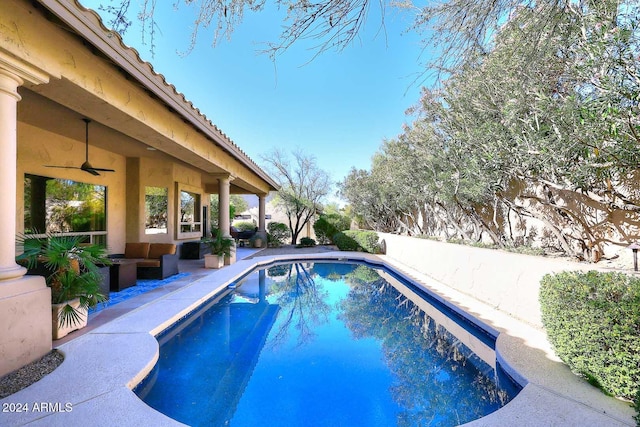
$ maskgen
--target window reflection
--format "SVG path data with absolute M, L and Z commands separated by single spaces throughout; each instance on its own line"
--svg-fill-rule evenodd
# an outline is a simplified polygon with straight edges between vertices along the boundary
M 181 189 L 180 194 L 180 233 L 201 232 L 201 220 L 200 215 L 201 209 L 200 198 L 200 194 L 189 192 Z
M 106 186 L 92 184 L 63 179 L 25 174 L 24 183 L 24 234 L 53 233 L 59 233 L 71 235 L 86 235 L 88 242 L 106 244 L 106 206 L 107 190 Z
M 168 189 L 160 187 L 145 187 L 145 234 L 166 234 L 168 228 L 167 224 L 168 212 Z

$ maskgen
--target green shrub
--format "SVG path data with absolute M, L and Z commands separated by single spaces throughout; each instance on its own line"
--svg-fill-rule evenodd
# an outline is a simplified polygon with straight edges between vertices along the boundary
M 339 250 L 344 251 L 358 251 L 360 247 L 354 238 L 348 236 L 343 232 L 339 232 L 334 235 L 333 239 L 335 243 Z
M 253 222 L 249 221 L 238 221 L 240 222 L 235 222 L 234 221 L 233 226 L 240 231 L 252 231 L 256 229 L 256 225 Z
M 377 233 L 373 231 L 355 230 L 345 230 L 347 231 L 336 233 L 334 240 L 339 249 L 343 251 L 361 251 L 375 254 L 380 253 L 379 237 Z
M 312 247 L 316 245 L 316 241 L 314 239 L 307 237 L 302 237 L 299 242 L 298 247 Z
M 540 298 L 543 323 L 558 356 L 575 372 L 586 378 L 589 382 L 598 386 L 606 393 L 632 400 L 636 399 L 640 382 L 640 280 L 621 273 L 590 272 L 563 272 L 556 275 L 546 275 L 541 281 Z
M 288 226 L 282 223 L 278 222 L 270 222 L 267 227 L 267 242 L 269 247 L 281 247 L 290 236 L 290 231 Z
M 321 244 L 334 244 L 333 237 L 336 233 L 349 229 L 351 221 L 349 217 L 333 213 L 335 214 L 322 214 L 313 226 L 316 237 Z

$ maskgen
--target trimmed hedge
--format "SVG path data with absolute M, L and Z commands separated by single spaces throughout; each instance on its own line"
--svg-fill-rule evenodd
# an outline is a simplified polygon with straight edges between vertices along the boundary
M 631 400 L 636 400 L 640 382 L 640 280 L 621 273 L 590 272 L 564 272 L 554 275 L 545 275 L 541 281 L 540 298 L 543 324 L 558 356 L 575 372 L 583 376 L 591 383 L 599 387 L 606 393 Z
M 322 214 L 313 226 L 316 237 L 321 244 L 335 244 L 333 237 L 339 232 L 349 229 L 351 221 L 349 217 L 341 215 L 336 213 L 337 214 Z
M 300 239 L 300 243 L 296 246 L 301 247 L 311 247 L 316 246 L 316 242 L 314 239 L 307 237 L 303 237 Z
M 355 230 L 347 230 L 335 234 L 333 239 L 337 247 L 342 251 L 358 251 L 372 253 L 376 254 L 380 252 L 379 237 L 377 233 L 373 231 Z

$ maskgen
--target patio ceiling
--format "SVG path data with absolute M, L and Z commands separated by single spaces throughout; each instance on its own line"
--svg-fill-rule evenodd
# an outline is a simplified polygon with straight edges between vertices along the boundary
M 19 104 L 19 120 L 46 130 L 78 140 L 84 141 L 84 127 L 80 119 L 86 117 L 93 120 L 90 131 L 90 144 L 127 157 L 161 158 L 199 169 L 202 173 L 202 181 L 208 191 L 217 188 L 217 180 L 219 176 L 231 173 L 234 178 L 231 182 L 231 192 L 239 194 L 265 194 L 278 188 L 276 182 L 261 169 L 232 141 L 159 74 L 148 63 L 141 60 L 136 51 L 125 46 L 119 36 L 106 29 L 94 12 L 86 10 L 75 1 L 39 0 L 51 13 L 47 19 L 79 37 L 92 55 L 115 66 L 109 75 L 121 77 L 126 84 L 133 84 L 146 93 L 157 112 L 158 106 L 173 117 L 173 125 L 162 128 L 148 123 L 142 110 L 135 115 L 119 106 L 114 106 L 109 100 L 109 96 L 65 78 L 55 78 L 42 85 L 24 85 L 20 90 L 23 99 Z M 174 139 L 173 131 L 180 132 L 181 143 Z M 203 149 L 202 141 L 209 141 L 211 149 Z M 70 125 L 77 121 L 78 127 Z M 149 146 L 157 151 L 149 151 Z

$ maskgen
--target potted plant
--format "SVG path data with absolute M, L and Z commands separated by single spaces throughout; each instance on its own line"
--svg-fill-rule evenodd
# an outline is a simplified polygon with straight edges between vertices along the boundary
M 222 232 L 218 232 L 214 238 L 203 239 L 203 242 L 208 245 L 211 251 L 211 254 L 205 254 L 205 268 L 222 268 L 225 262 L 225 258 L 230 258 L 233 250 L 235 247 L 235 241 L 231 238 L 222 236 Z
M 263 246 L 263 239 L 261 235 L 256 233 L 250 239 L 250 246 L 254 248 L 262 248 Z
M 103 279 L 100 273 L 98 265 L 109 265 L 110 261 L 104 248 L 98 245 L 82 243 L 83 236 L 68 236 L 49 234 L 44 238 L 25 236 L 19 237 L 19 242 L 23 247 L 23 253 L 17 256 L 17 261 L 36 273 L 44 275 L 47 285 L 51 288 L 52 310 L 52 322 L 53 338 L 58 339 L 77 329 L 87 326 L 88 310 L 106 299 L 100 290 L 100 285 Z

